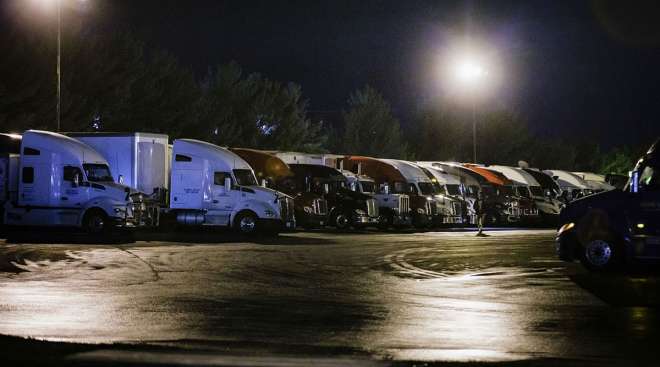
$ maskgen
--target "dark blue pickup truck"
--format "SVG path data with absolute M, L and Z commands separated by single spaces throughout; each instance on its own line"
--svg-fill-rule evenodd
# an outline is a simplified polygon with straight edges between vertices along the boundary
M 557 251 L 560 258 L 565 261 L 579 260 L 590 270 L 602 271 L 612 269 L 626 263 L 643 262 L 652 262 L 660 260 L 660 139 L 649 150 L 638 162 L 630 175 L 629 181 L 623 190 L 617 189 L 589 196 L 572 202 L 565 207 L 560 214 L 560 227 L 557 234 Z

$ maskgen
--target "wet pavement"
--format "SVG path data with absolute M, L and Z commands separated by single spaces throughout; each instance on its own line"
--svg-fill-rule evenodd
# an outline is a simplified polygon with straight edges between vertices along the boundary
M 193 236 L 168 238 L 124 244 L 20 244 L 0 242 L 0 334 L 30 337 L 55 341 L 144 343 L 215 351 L 219 354 L 260 355 L 297 354 L 335 356 L 360 356 L 409 361 L 483 361 L 554 360 L 599 365 L 630 365 L 631 361 L 654 366 L 660 326 L 658 311 L 660 289 L 657 273 L 589 274 L 578 264 L 559 263 L 554 253 L 554 230 L 510 230 L 491 232 L 489 238 L 463 232 L 395 233 L 300 233 L 283 235 L 277 238 L 246 241 L 214 241 L 215 236 L 204 236 L 202 243 Z

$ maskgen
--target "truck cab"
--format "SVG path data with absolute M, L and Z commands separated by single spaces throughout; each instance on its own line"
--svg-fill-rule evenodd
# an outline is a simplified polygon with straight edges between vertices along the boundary
M 463 186 L 458 179 L 450 175 L 438 168 L 435 168 L 418 163 L 416 163 L 432 182 L 434 189 L 436 199 L 442 198 L 444 203 L 449 204 L 441 206 L 444 212 L 443 225 L 466 224 L 470 223 L 470 216 L 468 203 L 463 196 Z
M 599 193 L 576 200 L 568 204 L 560 213 L 560 227 L 557 234 L 557 249 L 559 258 L 565 261 L 580 260 L 588 269 L 597 271 L 610 270 L 624 263 L 647 262 L 657 263 L 660 258 L 660 143 L 656 142 L 637 163 L 630 176 L 630 180 L 623 190 L 615 189 Z
M 172 155 L 169 207 L 171 214 L 175 216 L 177 223 L 187 225 L 230 226 L 243 233 L 253 233 L 261 230 L 278 231 L 284 229 L 295 229 L 294 205 L 293 198 L 283 193 L 259 186 L 253 170 L 247 162 L 233 152 L 210 143 L 191 139 L 178 139 L 173 142 Z
M 572 201 L 592 194 L 593 193 L 588 183 L 578 176 L 571 172 L 560 170 L 546 170 L 545 173 L 553 178 L 557 183 L 561 190 L 561 198 L 566 204 Z
M 387 229 L 391 227 L 400 228 L 408 227 L 413 223 L 409 213 L 409 196 L 405 194 L 390 193 L 385 187 L 381 187 L 370 177 L 361 173 L 361 167 L 359 164 L 354 167 L 357 173 L 350 170 L 340 170 L 347 179 L 348 186 L 351 190 L 368 195 L 372 195 L 375 199 L 379 208 L 380 218 L 380 229 Z
M 504 225 L 520 223 L 522 218 L 523 208 L 522 204 L 531 205 L 531 200 L 526 201 L 517 195 L 510 181 L 504 176 L 498 172 L 492 171 L 482 166 L 473 164 L 464 164 L 463 166 L 478 175 L 483 179 L 482 188 L 485 198 L 486 208 L 486 223 L 490 225 Z
M 136 209 L 129 187 L 113 182 L 107 161 L 91 147 L 75 139 L 56 133 L 28 129 L 22 136 L 19 154 L 15 155 L 16 164 L 10 164 L 9 176 L 17 179 L 15 184 L 10 181 L 9 187 L 15 187 L 16 193 L 10 194 L 4 204 L 4 223 L 9 226 L 76 227 L 82 228 L 91 233 L 98 233 L 114 228 L 135 226 L 134 213 Z
M 361 228 L 379 225 L 379 209 L 375 199 L 370 195 L 349 190 L 346 177 L 338 170 L 324 165 L 308 164 L 288 164 L 294 174 L 292 182 L 299 186 L 304 185 L 309 191 L 322 195 L 327 202 L 329 214 L 329 224 L 339 229 L 346 229 L 350 227 Z
M 255 171 L 257 178 L 261 183 L 292 196 L 294 200 L 295 215 L 297 224 L 305 228 L 319 228 L 325 226 L 328 222 L 328 204 L 321 194 L 311 191 L 303 181 L 296 184 L 296 180 L 293 179 L 294 174 L 288 164 L 274 154 L 259 150 L 243 148 L 231 148 L 230 150 L 248 162 Z

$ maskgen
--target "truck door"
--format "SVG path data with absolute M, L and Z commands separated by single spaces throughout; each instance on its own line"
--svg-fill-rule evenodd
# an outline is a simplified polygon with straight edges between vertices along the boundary
M 220 224 L 230 224 L 231 215 L 237 203 L 237 199 L 234 194 L 239 192 L 236 190 L 231 190 L 234 184 L 231 174 L 228 172 L 214 172 L 214 184 L 212 188 L 212 203 L 211 207 L 218 217 L 214 222 L 216 221 Z M 230 188 L 225 186 L 227 179 L 231 180 Z
M 62 173 L 61 176 L 59 199 L 59 203 L 53 205 L 60 208 L 56 211 L 58 218 L 58 223 L 65 225 L 77 225 L 82 206 L 89 200 L 89 187 L 83 183 L 83 174 L 81 168 L 74 166 L 61 166 Z M 53 196 L 57 198 L 58 194 Z
M 81 170 L 79 167 L 71 166 L 63 166 L 62 169 L 63 173 L 62 176 L 60 200 L 61 206 L 66 207 L 81 207 L 89 198 L 87 187 L 83 183 L 83 175 Z

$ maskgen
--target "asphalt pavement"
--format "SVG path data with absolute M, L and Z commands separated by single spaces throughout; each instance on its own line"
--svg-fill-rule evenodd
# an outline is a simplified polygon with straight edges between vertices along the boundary
M 489 232 L 489 237 L 476 237 L 473 232 L 365 233 L 304 232 L 257 239 L 234 238 L 218 233 L 153 236 L 150 241 L 110 244 L 62 243 L 0 243 L 0 334 L 77 343 L 119 343 L 181 348 L 204 353 L 202 359 L 252 358 L 245 365 L 258 364 L 254 358 L 277 359 L 281 365 L 295 365 L 276 358 L 319 358 L 331 365 L 345 365 L 346 360 L 368 362 L 481 362 L 552 361 L 551 365 L 657 365 L 659 287 L 656 272 L 604 274 L 590 274 L 579 265 L 559 262 L 554 254 L 554 230 L 506 230 Z M 135 358 L 135 354 L 100 350 L 75 356 L 84 360 Z

